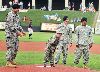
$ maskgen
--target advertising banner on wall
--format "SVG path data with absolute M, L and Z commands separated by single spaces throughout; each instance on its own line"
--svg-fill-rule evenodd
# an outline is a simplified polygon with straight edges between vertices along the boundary
M 0 22 L 0 29 L 5 29 L 5 23 L 7 22 Z
M 42 23 L 41 28 L 42 31 L 56 31 L 56 27 L 57 29 L 58 24 L 50 23 Z
M 59 24 L 49 23 L 42 23 L 41 26 L 41 30 L 44 31 L 56 31 L 57 27 Z M 72 30 L 73 32 L 74 30 L 74 24 L 68 24 L 71 26 Z

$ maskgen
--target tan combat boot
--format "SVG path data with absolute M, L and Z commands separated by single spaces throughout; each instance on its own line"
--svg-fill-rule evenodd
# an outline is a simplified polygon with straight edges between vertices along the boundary
M 12 61 L 7 61 L 6 66 L 7 67 L 17 68 L 16 67 L 16 65 L 14 65 L 10 62 Z
M 11 62 L 13 65 L 17 65 L 15 61 L 11 61 Z
M 85 65 L 84 63 L 83 68 L 86 69 L 88 68 L 86 63 Z

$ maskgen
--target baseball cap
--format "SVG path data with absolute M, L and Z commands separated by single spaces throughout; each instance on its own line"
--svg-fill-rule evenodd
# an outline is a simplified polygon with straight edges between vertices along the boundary
M 86 21 L 87 23 L 87 18 L 85 17 L 84 16 L 81 20 L 81 22 Z
M 14 9 L 19 9 L 21 7 L 17 4 L 15 4 L 11 7 Z
M 64 22 L 67 18 L 68 20 L 68 16 L 64 16 L 63 19 Z

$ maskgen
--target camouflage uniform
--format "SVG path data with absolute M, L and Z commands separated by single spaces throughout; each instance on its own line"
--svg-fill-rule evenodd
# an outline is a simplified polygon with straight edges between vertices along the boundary
M 72 44 L 72 28 L 68 25 L 64 25 L 66 24 L 62 23 L 57 27 L 57 31 L 58 30 L 62 31 L 62 35 L 60 39 L 59 43 L 57 47 L 58 50 L 55 52 L 57 52 L 55 56 L 55 63 L 56 65 L 59 61 L 61 53 L 63 53 L 63 63 L 66 64 L 66 60 L 67 56 L 68 52 L 67 54 L 68 50 L 68 46 L 71 42 Z
M 45 64 L 50 61 L 50 64 L 53 65 L 54 65 L 54 54 L 56 47 L 57 46 L 59 42 L 59 38 L 56 37 L 56 35 L 53 35 L 48 41 L 46 44 L 46 48 L 44 60 L 44 64 Z
M 74 63 L 77 64 L 79 63 L 79 60 L 81 57 L 83 53 L 83 64 L 87 64 L 89 59 L 89 46 L 92 42 L 93 44 L 92 33 L 92 28 L 89 26 L 88 25 L 84 26 L 80 25 L 81 26 L 77 26 L 75 30 L 76 34 L 76 38 L 77 36 L 76 40 L 77 38 L 76 42 L 78 46 L 76 49 L 75 54 L 75 58 Z
M 18 34 L 16 33 L 21 32 L 23 32 L 23 30 L 21 26 L 19 25 L 19 21 L 20 19 L 18 14 L 14 14 L 12 11 L 8 13 L 6 20 L 5 28 L 6 36 L 6 42 L 7 50 L 6 57 L 7 61 L 13 61 L 13 59 L 15 59 L 18 49 L 18 45 L 19 41 L 18 38 Z

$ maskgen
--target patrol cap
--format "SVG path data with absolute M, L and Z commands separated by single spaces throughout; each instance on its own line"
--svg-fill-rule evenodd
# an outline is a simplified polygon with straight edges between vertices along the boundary
M 63 22 L 64 21 L 68 19 L 68 16 L 64 16 L 63 18 Z
M 84 16 L 81 20 L 81 22 L 86 21 L 87 23 L 87 18 L 85 17 Z
M 19 9 L 21 7 L 17 4 L 15 4 L 11 7 L 14 9 Z
M 62 31 L 58 30 L 55 32 L 58 34 L 62 34 Z

